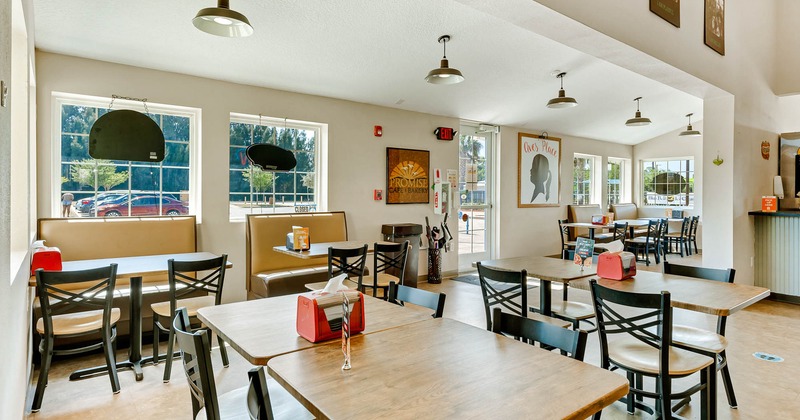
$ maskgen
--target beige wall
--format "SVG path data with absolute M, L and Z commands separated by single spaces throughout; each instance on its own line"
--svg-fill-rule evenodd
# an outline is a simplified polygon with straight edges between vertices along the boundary
M 0 360 L 4 360 L 0 383 L 0 418 L 7 419 L 22 418 L 24 408 L 30 365 L 28 340 L 30 319 L 27 281 L 29 277 L 28 249 L 31 243 L 32 217 L 36 206 L 31 161 L 31 155 L 35 147 L 31 123 L 35 116 L 30 111 L 34 105 L 30 94 L 34 81 L 29 80 L 29 59 L 32 55 L 32 16 L 29 3 L 18 0 L 0 0 L 0 77 L 9 87 L 8 106 L 0 108 L 0 196 L 6 198 L 0 202 L 0 317 L 3 321 L 2 333 L 3 338 L 0 342 Z

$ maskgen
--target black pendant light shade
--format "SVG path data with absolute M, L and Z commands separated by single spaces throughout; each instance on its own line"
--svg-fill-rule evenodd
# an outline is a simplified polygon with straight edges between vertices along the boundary
M 689 119 L 689 123 L 686 130 L 682 131 L 679 135 L 680 136 L 687 136 L 694 137 L 701 136 L 701 134 L 698 130 L 694 130 L 691 123 L 691 117 L 694 113 L 690 113 L 685 116 Z
M 446 57 L 446 44 L 450 39 L 450 35 L 444 35 L 438 38 L 438 42 L 443 44 L 444 55 L 440 63 L 440 67 L 429 72 L 425 79 L 428 83 L 437 84 L 454 84 L 462 82 L 464 78 L 461 72 L 454 68 L 450 68 L 448 59 Z
M 637 110 L 635 114 L 634 118 L 628 119 L 625 124 L 627 126 L 642 126 L 651 124 L 651 119 L 644 117 L 642 117 L 639 108 L 639 102 L 643 97 L 638 97 L 633 100 L 637 102 Z
M 561 108 L 568 108 L 573 107 L 578 105 L 578 102 L 574 98 L 565 96 L 565 91 L 563 87 L 563 78 L 566 74 L 566 72 L 559 72 L 556 77 L 561 80 L 561 86 L 559 91 L 558 96 L 548 101 L 547 107 L 556 109 Z
M 243 14 L 230 9 L 228 0 L 218 0 L 218 6 L 201 9 L 193 20 L 193 25 L 200 30 L 210 34 L 226 37 L 246 37 L 252 35 L 254 30 L 249 21 Z

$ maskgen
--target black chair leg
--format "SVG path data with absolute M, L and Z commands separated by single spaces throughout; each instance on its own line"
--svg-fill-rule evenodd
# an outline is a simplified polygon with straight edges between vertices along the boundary
M 224 368 L 229 366 L 229 361 L 227 351 L 224 340 L 221 336 L 217 335 L 218 345 L 219 343 L 220 352 Z M 169 354 L 168 357 L 170 356 Z
M 660 411 L 662 417 L 661 418 L 665 420 L 671 419 L 672 417 L 671 403 L 670 396 L 672 392 L 671 387 L 671 382 L 670 378 L 665 376 L 666 377 L 659 377 L 657 380 L 658 389 L 660 398 L 657 407 Z M 701 417 L 702 418 L 709 418 L 707 417 Z
M 115 348 L 111 338 L 111 334 L 104 334 L 103 343 L 103 348 L 108 370 L 113 393 L 116 394 L 120 392 L 120 385 L 117 373 L 116 363 Z
M 627 377 L 629 384 L 634 384 L 629 391 L 627 398 L 627 413 L 633 415 L 635 412 L 635 398 L 634 394 L 632 390 L 633 386 L 635 386 L 635 376 L 632 372 L 627 372 Z
M 725 355 L 725 350 L 720 355 L 722 367 L 720 370 L 729 405 L 732 408 L 738 408 L 738 406 L 733 387 L 731 377 L 729 372 L 728 367 L 727 359 Z
M 43 337 L 40 350 L 42 360 L 41 361 L 40 371 L 32 405 L 32 412 L 37 412 L 40 410 L 50 368 L 53 352 L 53 338 L 47 338 Z
M 152 351 L 153 358 L 153 364 L 156 365 L 159 363 L 159 358 L 160 336 L 160 329 L 158 323 L 158 315 L 153 312 L 153 324 L 152 328 L 153 336 L 153 353 Z
M 170 326 L 169 332 L 169 336 L 167 345 L 167 349 L 163 381 L 164 383 L 168 383 L 170 379 L 171 375 L 171 370 L 173 358 L 173 347 L 175 339 L 174 334 L 174 329 Z

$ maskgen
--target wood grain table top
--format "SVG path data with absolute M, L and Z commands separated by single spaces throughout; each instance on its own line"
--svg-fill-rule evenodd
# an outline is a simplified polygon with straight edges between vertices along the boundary
M 556 258 L 537 256 L 525 256 L 523 257 L 505 258 L 501 259 L 481 261 L 481 264 L 488 267 L 501 270 L 518 271 L 525 269 L 528 275 L 546 281 L 565 283 L 582 278 L 596 275 L 596 268 L 594 265 L 590 267 L 584 267 L 583 271 L 571 260 L 567 260 Z
M 66 261 L 62 263 L 62 270 L 66 271 L 81 270 L 102 267 L 114 263 L 118 264 L 116 278 L 123 278 L 140 277 L 149 275 L 168 274 L 168 260 L 173 259 L 177 261 L 193 261 L 209 259 L 218 257 L 220 256 L 209 252 L 195 252 L 193 253 L 185 253 L 142 256 L 99 259 L 86 260 Z M 36 282 L 36 278 L 34 274 L 29 281 L 29 285 L 35 286 Z M 230 269 L 233 265 L 229 260 L 226 267 Z
M 584 419 L 627 394 L 628 384 L 624 376 L 475 327 L 445 318 L 441 318 L 403 326 L 373 334 L 356 336 L 351 339 L 351 371 L 342 371 L 343 356 L 340 341 L 273 358 L 268 364 L 269 373 L 289 392 L 318 418 L 349 419 L 399 418 L 406 419 L 429 418 L 511 418 Z
M 561 226 L 566 227 L 578 228 L 599 229 L 609 229 L 614 227 L 613 224 L 614 223 L 605 225 L 601 224 L 596 224 L 585 222 L 571 222 L 567 223 L 562 223 Z
M 721 316 L 728 316 L 770 295 L 770 290 L 762 287 L 714 281 L 646 271 L 638 271 L 635 278 L 621 281 L 599 278 L 597 283 L 612 289 L 638 293 L 650 293 L 655 294 L 664 291 L 670 291 L 672 307 Z
M 270 358 L 283 354 L 314 347 L 325 343 L 311 343 L 296 333 L 296 308 L 298 295 L 290 295 L 226 304 L 198 309 L 198 318 L 220 336 L 253 365 L 265 365 Z M 403 307 L 365 295 L 365 331 L 361 334 L 367 334 L 412 323 L 420 322 L 432 319 L 432 312 L 428 309 L 408 306 Z
M 309 250 L 303 251 L 295 251 L 287 249 L 286 246 L 274 246 L 273 251 L 298 258 L 305 259 L 317 258 L 327 256 L 329 247 L 345 249 L 362 248 L 365 244 L 368 245 L 368 252 L 372 252 L 375 244 L 357 241 L 342 241 L 340 242 L 314 243 L 310 245 Z

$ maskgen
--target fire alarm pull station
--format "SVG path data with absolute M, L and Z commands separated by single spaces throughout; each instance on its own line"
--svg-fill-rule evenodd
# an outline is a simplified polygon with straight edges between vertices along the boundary
M 379 189 L 375 189 L 374 192 L 374 200 L 377 201 L 381 201 L 383 198 L 383 191 Z
M 381 137 L 382 135 L 382 126 L 378 125 L 375 125 L 374 128 L 374 136 L 377 137 Z

